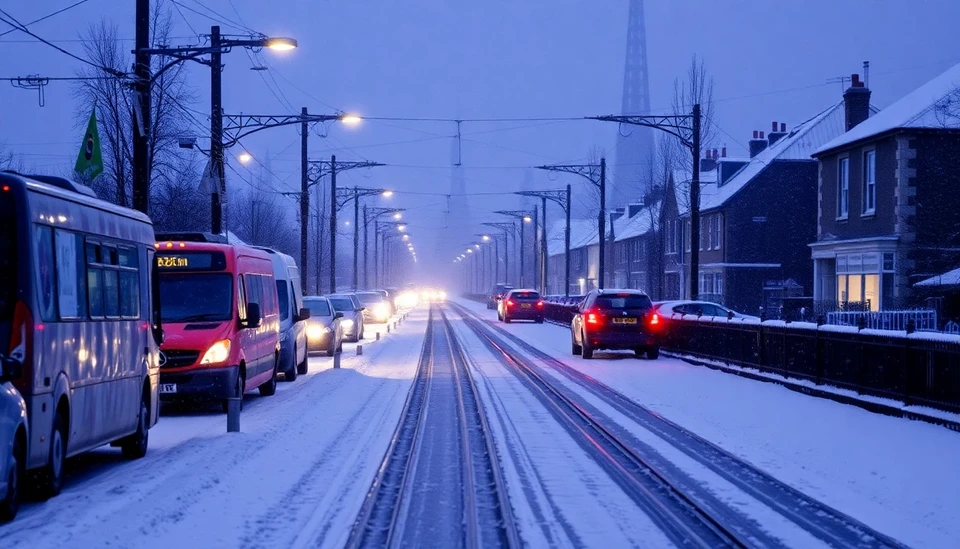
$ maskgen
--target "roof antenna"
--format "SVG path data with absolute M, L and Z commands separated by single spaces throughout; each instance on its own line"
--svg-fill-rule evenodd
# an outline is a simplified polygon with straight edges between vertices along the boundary
M 869 69 L 870 61 L 863 61 L 864 84 L 865 88 L 869 89 Z

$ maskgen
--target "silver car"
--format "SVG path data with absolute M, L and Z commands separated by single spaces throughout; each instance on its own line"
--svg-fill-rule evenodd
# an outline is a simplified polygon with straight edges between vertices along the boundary
M 10 381 L 20 376 L 21 365 L 19 361 L 0 355 L 0 522 L 6 522 L 14 519 L 19 509 L 21 490 L 26 462 L 26 446 L 28 430 L 25 400 Z
M 344 313 L 341 324 L 344 336 L 349 341 L 354 342 L 358 342 L 364 338 L 364 325 L 363 312 L 364 308 L 356 297 L 348 294 L 332 294 L 327 297 L 336 312 Z
M 304 306 L 310 310 L 310 317 L 307 321 L 307 339 L 309 352 L 326 352 L 328 356 L 332 356 L 336 353 L 342 351 L 343 333 L 341 321 L 343 314 L 335 311 L 327 297 L 319 296 L 304 297 Z

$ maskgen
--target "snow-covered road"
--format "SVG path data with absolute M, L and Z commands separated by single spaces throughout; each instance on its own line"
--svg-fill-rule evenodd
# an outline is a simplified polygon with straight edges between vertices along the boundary
M 26 505 L 15 522 L 0 527 L 0 548 L 106 547 L 157 548 L 182 547 L 342 547 L 401 410 L 420 355 L 427 313 L 415 310 L 398 329 L 378 342 L 364 341 L 364 356 L 355 357 L 355 345 L 345 345 L 342 368 L 334 371 L 331 358 L 310 358 L 310 374 L 293 383 L 281 383 L 276 396 L 263 398 L 247 394 L 239 434 L 226 434 L 224 414 L 209 412 L 186 412 L 172 416 L 164 415 L 151 434 L 150 451 L 145 459 L 123 463 L 115 449 L 105 448 L 88 454 L 71 464 L 73 472 L 62 494 L 48 502 Z
M 955 474 L 956 456 L 960 456 L 960 435 L 938 426 L 874 414 L 861 409 L 796 393 L 775 384 L 762 383 L 692 365 L 677 359 L 663 358 L 656 361 L 636 360 L 631 353 L 598 353 L 594 361 L 571 356 L 569 330 L 551 324 L 502 323 L 497 326 L 710 441 L 812 497 L 911 546 L 954 548 L 960 539 L 960 475 Z M 684 460 L 684 456 L 666 442 L 614 413 L 609 413 L 635 435 L 695 475 L 722 496 L 728 490 Z M 497 315 L 480 304 L 458 300 L 461 305 L 492 321 Z M 547 370 L 561 382 L 573 387 L 560 373 Z M 778 528 L 773 517 L 768 517 L 772 528 Z

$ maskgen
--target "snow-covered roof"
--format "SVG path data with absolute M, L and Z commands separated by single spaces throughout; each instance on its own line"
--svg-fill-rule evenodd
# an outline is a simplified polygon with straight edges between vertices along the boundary
M 960 65 L 959 63 L 938 76 L 842 135 L 830 141 L 817 150 L 817 154 L 900 128 L 911 128 L 960 129 L 960 119 L 957 115 L 955 105 L 951 109 L 943 109 L 960 99 Z M 954 112 L 948 115 L 949 110 Z
M 942 274 L 918 282 L 913 286 L 918 287 L 924 287 L 929 288 L 945 286 L 956 286 L 960 285 L 960 267 Z
M 845 126 L 845 104 L 841 101 L 796 126 L 786 135 L 751 159 L 722 185 L 718 185 L 717 168 L 701 175 L 701 210 L 707 210 L 721 206 L 734 196 L 775 161 L 797 161 L 804 160 L 813 161 L 812 155 L 819 147 L 843 133 Z M 689 199 L 679 193 L 685 192 L 686 185 L 677 185 L 678 192 L 677 201 L 681 216 L 685 215 L 688 209 Z M 683 178 L 675 180 L 688 182 L 690 177 L 689 173 L 682 173 Z
M 652 204 L 642 207 L 633 217 L 628 217 L 624 216 L 616 220 L 614 224 L 614 236 L 616 241 L 624 240 L 643 235 L 649 232 L 655 223 L 659 222 L 660 213 L 662 202 L 658 200 Z
M 598 244 L 597 231 L 597 220 L 593 218 L 588 219 L 571 219 L 571 248 L 572 250 L 595 244 Z M 548 255 L 552 256 L 564 254 L 565 248 L 565 221 L 557 221 L 552 224 L 547 234 L 547 239 Z

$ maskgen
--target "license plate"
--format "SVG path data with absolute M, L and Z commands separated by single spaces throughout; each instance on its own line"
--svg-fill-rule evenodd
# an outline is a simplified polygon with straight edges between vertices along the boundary
M 614 318 L 613 321 L 614 324 L 637 324 L 637 319 L 635 318 Z
M 521 304 L 521 308 L 526 309 L 528 309 L 532 307 L 532 305 L 530 304 Z
M 177 385 L 173 383 L 168 383 L 164 384 L 159 384 L 159 392 L 163 394 L 170 394 L 177 393 Z

